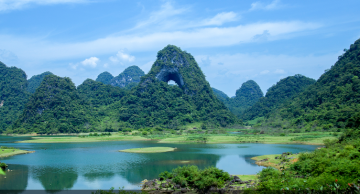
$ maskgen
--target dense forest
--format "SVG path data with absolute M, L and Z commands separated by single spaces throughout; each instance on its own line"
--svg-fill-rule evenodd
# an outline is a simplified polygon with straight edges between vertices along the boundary
M 27 91 L 28 82 L 27 81 L 27 77 L 24 71 L 18 68 L 14 67 L 7 67 L 4 63 L 0 62 L 0 133 L 5 131 L 8 127 L 9 129 L 13 123 L 14 123 L 21 113 L 29 97 L 29 93 Z
M 62 78 L 47 72 L 34 76 L 27 80 L 25 72 L 15 67 L 8 67 L 0 62 L 0 130 L 9 132 L 22 133 L 28 132 L 47 133 L 91 131 L 118 131 L 124 128 L 157 127 L 176 129 L 188 123 L 202 123 L 204 127 L 222 127 L 262 118 L 255 126 L 285 129 L 303 128 L 305 131 L 347 128 L 355 128 L 360 126 L 360 108 L 359 104 L 360 90 L 360 40 L 357 40 L 343 55 L 339 56 L 339 60 L 316 81 L 301 75 L 290 76 L 281 80 L 267 90 L 265 97 L 256 82 L 252 80 L 243 83 L 237 91 L 235 98 L 230 98 L 224 93 L 210 86 L 193 56 L 177 47 L 169 45 L 157 53 L 157 58 L 149 73 L 145 75 L 143 71 L 136 66 L 130 66 L 114 78 L 109 72 L 102 72 L 96 80 L 87 79 L 76 88 L 69 78 Z M 175 81 L 177 85 L 167 84 L 171 80 Z
M 345 53 L 339 57 L 338 61 L 329 69 L 312 85 L 311 85 L 298 95 L 287 105 L 274 110 L 269 114 L 267 115 L 266 119 L 262 124 L 262 126 L 266 126 L 280 128 L 287 128 L 291 127 L 300 128 L 305 128 L 306 131 L 336 128 L 355 127 L 359 125 L 360 99 L 360 39 L 350 46 L 350 49 L 344 49 Z
M 233 98 L 229 98 L 224 101 L 225 104 L 228 109 L 237 116 L 240 117 L 246 109 L 251 107 L 252 106 L 262 97 L 263 97 L 263 93 L 260 88 L 258 84 L 254 81 L 253 80 L 249 80 L 244 83 L 241 86 L 236 92 L 236 96 Z
M 37 88 L 38 88 L 45 77 L 47 75 L 54 75 L 50 72 L 49 71 L 45 72 L 41 74 L 32 76 L 28 81 L 28 84 L 27 91 L 33 94 Z
M 317 81 L 299 74 L 294 76 L 290 76 L 280 80 L 276 85 L 274 85 L 268 89 L 266 95 L 258 100 L 255 104 L 248 109 L 244 111 L 244 113 L 240 116 L 244 120 L 250 120 L 254 119 L 258 117 L 262 117 L 264 116 L 273 110 L 278 108 L 286 102 L 290 100 L 301 92 L 305 90 L 308 86 L 313 84 Z

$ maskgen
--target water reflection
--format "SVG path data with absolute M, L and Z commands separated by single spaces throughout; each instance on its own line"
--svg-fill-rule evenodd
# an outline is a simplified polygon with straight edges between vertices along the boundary
M 44 189 L 48 191 L 55 190 L 64 190 L 71 189 L 76 181 L 78 177 L 78 175 L 75 169 L 71 168 L 59 168 L 49 167 L 46 167 L 42 168 L 34 168 L 32 172 L 32 177 L 35 179 L 40 181 Z
M 8 169 L 12 170 L 10 171 L 6 171 L 6 175 L 4 176 L 0 175 L 0 186 L 1 190 L 18 190 L 10 193 L 20 193 L 24 190 L 25 190 L 28 184 L 28 179 L 29 171 L 28 166 L 24 165 L 11 165 Z

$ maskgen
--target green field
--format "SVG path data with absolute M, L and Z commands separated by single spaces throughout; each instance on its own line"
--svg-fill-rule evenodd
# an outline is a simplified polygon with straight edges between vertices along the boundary
M 16 143 L 62 143 L 81 142 L 91 142 L 110 141 L 122 141 L 141 140 L 150 140 L 145 137 L 137 136 L 128 136 L 122 135 L 116 134 L 118 135 L 106 136 L 96 136 L 76 137 L 53 137 L 55 136 L 47 137 L 34 137 L 30 140 L 20 141 Z
M 173 151 L 177 148 L 165 147 L 148 147 L 146 148 L 135 148 L 123 150 L 118 150 L 121 152 L 138 153 L 155 153 L 168 152 Z
M 0 157 L 8 157 L 10 156 L 22 154 L 32 153 L 35 151 L 30 151 L 15 149 L 0 149 Z

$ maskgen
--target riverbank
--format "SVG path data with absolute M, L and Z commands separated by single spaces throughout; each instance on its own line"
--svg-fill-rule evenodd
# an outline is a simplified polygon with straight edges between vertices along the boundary
M 292 164 L 298 161 L 299 154 L 294 154 L 287 152 L 286 153 L 280 154 L 267 155 L 257 156 L 250 159 L 257 161 L 255 163 L 260 166 L 271 167 L 273 167 L 277 169 L 286 168 L 287 168 Z
M 36 151 L 30 151 L 15 149 L 0 149 L 0 158 L 3 157 L 8 157 L 21 154 L 26 154 L 33 153 Z
M 37 137 L 39 136 L 34 137 L 33 136 L 31 140 L 19 141 L 15 143 L 73 143 L 88 142 L 92 142 L 111 141 L 128 141 L 151 140 L 141 136 L 131 136 L 117 135 L 113 135 L 111 136 L 95 136 L 79 137 L 81 136 L 75 137 L 52 137 L 54 136 L 46 137 Z
M 79 135 L 75 137 L 71 136 L 58 137 L 54 136 L 35 136 L 30 140 L 20 141 L 16 143 L 66 143 L 89 142 L 112 141 L 142 141 L 155 140 L 159 143 L 206 143 L 210 144 L 229 143 L 253 143 L 276 144 L 294 144 L 317 145 L 323 145 L 323 140 L 328 139 L 332 140 L 337 138 L 338 134 L 323 132 L 318 132 L 316 133 L 295 133 L 284 135 L 253 134 L 191 134 L 187 133 L 177 134 L 167 134 L 165 133 L 161 135 L 143 135 L 145 136 L 127 134 L 119 133 L 113 133 L 109 136 L 99 136 Z
M 176 150 L 176 148 L 166 147 L 148 147 L 146 148 L 136 148 L 121 150 L 118 151 L 120 152 L 137 153 L 155 153 L 170 152 Z

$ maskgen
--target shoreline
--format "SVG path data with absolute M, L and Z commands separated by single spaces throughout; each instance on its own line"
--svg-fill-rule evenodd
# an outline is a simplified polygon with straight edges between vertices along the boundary
M 0 158 L 8 157 L 16 155 L 24 154 L 35 153 L 35 151 L 18 150 L 17 150 L 13 151 L 15 152 L 3 153 L 1 154 L 0 152 Z

